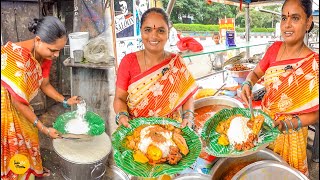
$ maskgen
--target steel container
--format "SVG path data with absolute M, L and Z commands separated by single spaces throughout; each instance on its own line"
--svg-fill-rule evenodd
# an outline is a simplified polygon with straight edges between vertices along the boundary
M 282 163 L 283 164 L 287 164 L 282 158 L 282 157 L 272 151 L 268 149 L 262 149 L 253 154 L 246 156 L 241 157 L 225 158 L 221 158 L 216 162 L 212 168 L 211 172 L 213 179 L 223 179 L 223 177 L 227 172 L 231 170 L 238 165 L 244 163 L 252 163 L 263 160 L 271 160 Z
M 240 83 L 240 84 L 244 82 L 249 73 L 254 69 L 256 65 L 255 64 L 247 63 L 240 63 L 243 65 L 249 68 L 248 70 L 238 71 L 232 71 L 228 69 L 231 69 L 233 66 L 233 64 L 226 65 L 224 68 L 228 73 L 236 82 Z
M 108 159 L 108 155 L 110 154 L 111 150 L 111 143 L 110 138 L 104 132 L 103 134 L 88 140 L 80 140 L 58 139 L 54 139 L 53 142 L 54 151 L 56 152 L 59 158 L 61 175 L 67 180 L 91 180 L 102 179 L 106 171 L 106 163 Z M 84 158 L 90 156 L 90 151 L 94 152 L 98 144 L 103 146 L 107 149 L 110 149 L 105 151 L 99 156 L 100 158 L 85 162 Z M 74 160 L 70 160 L 70 157 L 65 154 L 72 154 Z M 78 148 L 83 144 L 82 151 Z M 78 159 L 74 159 L 75 155 L 79 157 Z M 89 153 L 85 153 L 87 149 Z M 77 146 L 71 146 L 75 144 Z
M 209 175 L 198 173 L 186 173 L 188 174 L 183 174 L 178 176 L 172 179 L 175 180 L 211 180 L 211 176 Z
M 195 100 L 194 105 L 194 109 L 197 109 L 205 106 L 214 105 L 223 105 L 233 107 L 237 107 L 244 108 L 244 106 L 239 100 L 226 96 L 213 96 L 209 97 L 205 97 L 200 99 Z
M 236 173 L 232 179 L 233 180 L 244 180 L 257 179 L 261 180 L 280 179 L 301 180 L 308 180 L 308 178 L 298 170 L 291 167 L 287 164 L 286 164 L 271 160 L 262 160 L 264 161 L 259 161 L 246 166 L 237 173 Z

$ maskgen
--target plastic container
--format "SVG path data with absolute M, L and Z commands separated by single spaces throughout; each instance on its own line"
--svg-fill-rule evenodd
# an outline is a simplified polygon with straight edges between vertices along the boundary
M 89 32 L 73 32 L 75 33 L 71 33 L 67 36 L 69 36 L 70 48 L 70 57 L 73 58 L 74 58 L 73 51 L 76 50 L 83 50 L 85 45 L 88 43 L 89 39 Z

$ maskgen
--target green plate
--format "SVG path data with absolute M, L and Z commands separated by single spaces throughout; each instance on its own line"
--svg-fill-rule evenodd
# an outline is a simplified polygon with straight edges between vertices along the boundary
M 87 111 L 84 118 L 88 123 L 90 128 L 88 134 L 89 135 L 93 136 L 100 135 L 104 132 L 105 132 L 105 121 L 97 114 L 93 112 L 89 111 Z M 74 119 L 76 115 L 76 111 L 70 111 L 72 112 L 67 112 L 58 116 L 53 125 L 53 127 L 63 134 L 69 133 L 65 130 L 65 125 L 66 125 L 68 121 Z
M 243 151 L 236 151 L 232 145 L 227 146 L 219 145 L 217 142 L 220 135 L 215 130 L 219 122 L 226 120 L 230 117 L 234 115 L 241 114 L 245 117 L 249 118 L 251 117 L 250 110 L 248 109 L 235 107 L 231 109 L 224 109 L 218 112 L 205 123 L 201 133 L 202 138 L 206 144 L 205 151 L 209 154 L 218 157 L 235 157 L 246 156 L 255 153 L 255 152 L 268 146 L 268 144 L 274 141 L 278 136 L 280 132 L 277 128 L 273 128 L 273 122 L 271 118 L 267 114 L 260 110 L 254 110 L 255 116 L 259 114 L 263 115 L 265 119 L 258 138 L 261 138 L 261 141 L 257 143 L 255 147 L 249 150 Z
M 191 166 L 196 160 L 200 153 L 202 145 L 200 140 L 196 133 L 188 127 L 182 129 L 183 134 L 182 135 L 186 140 L 189 149 L 189 153 L 185 156 L 175 165 L 171 165 L 166 163 L 162 164 L 157 164 L 153 166 L 147 163 L 141 163 L 134 161 L 133 156 L 133 151 L 123 146 L 123 141 L 127 135 L 132 133 L 135 129 L 141 125 L 148 124 L 146 125 L 161 124 L 171 124 L 176 127 L 180 127 L 180 123 L 174 120 L 167 118 L 159 118 L 154 117 L 150 118 L 140 118 L 134 119 L 130 121 L 130 128 L 125 128 L 124 126 L 120 126 L 112 135 L 112 143 L 113 147 L 114 159 L 118 167 L 122 169 L 127 173 L 139 177 L 156 177 L 160 176 L 164 174 L 171 175 L 178 173 Z

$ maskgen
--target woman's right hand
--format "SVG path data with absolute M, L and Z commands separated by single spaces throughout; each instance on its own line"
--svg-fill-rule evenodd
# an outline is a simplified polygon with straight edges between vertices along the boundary
M 241 94 L 241 98 L 249 107 L 249 97 L 253 98 L 251 97 L 253 97 L 252 92 L 249 85 L 248 84 L 244 84 L 242 87 Z
M 122 125 L 128 128 L 130 127 L 129 122 L 129 118 L 127 116 L 123 115 L 122 114 L 119 118 L 119 121 L 118 122 L 120 127 Z

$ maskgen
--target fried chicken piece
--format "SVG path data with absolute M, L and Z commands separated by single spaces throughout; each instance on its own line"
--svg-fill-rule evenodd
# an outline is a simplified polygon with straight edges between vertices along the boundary
M 179 151 L 179 148 L 174 146 L 170 146 L 170 149 L 169 154 L 167 158 L 169 164 L 176 164 L 181 160 L 182 156 Z
M 179 134 L 175 132 L 174 131 L 173 136 L 172 138 L 174 142 L 178 147 L 180 151 L 183 155 L 187 155 L 189 152 L 189 150 L 186 142 L 182 135 Z

